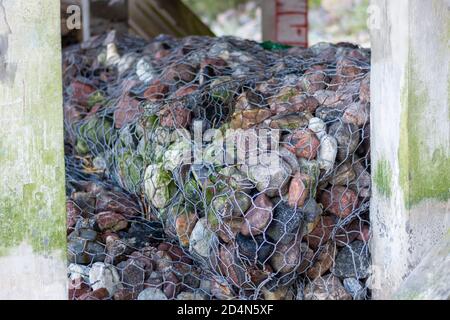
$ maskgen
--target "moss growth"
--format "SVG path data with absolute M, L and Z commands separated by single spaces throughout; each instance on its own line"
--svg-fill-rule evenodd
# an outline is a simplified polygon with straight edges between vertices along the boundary
M 417 73 L 415 59 L 411 56 L 406 76 L 407 82 L 402 92 L 402 109 L 400 129 L 400 143 L 398 155 L 400 170 L 400 182 L 404 195 L 405 205 L 408 209 L 426 199 L 436 199 L 442 201 L 447 201 L 450 197 L 450 163 L 448 146 L 444 144 L 435 148 L 430 151 L 428 138 L 429 134 L 433 127 L 440 124 L 427 121 L 426 112 L 432 107 L 424 108 L 430 101 L 426 85 Z M 440 110 L 437 106 L 435 110 Z
M 59 11 L 48 0 L 38 5 L 30 5 L 26 23 L 18 31 L 29 36 L 17 36 L 14 48 L 16 61 L 22 65 L 21 72 L 16 75 L 16 85 L 11 88 L 5 88 L 8 101 L 20 101 L 7 108 L 0 108 L 0 118 L 8 120 L 8 124 L 0 128 L 0 136 L 2 136 L 0 169 L 2 180 L 0 186 L 0 256 L 7 255 L 9 250 L 22 243 L 26 243 L 32 247 L 34 252 L 44 255 L 59 252 L 62 258 L 66 258 L 66 222 L 65 203 L 62 104 L 61 59 L 60 38 L 55 30 L 59 30 L 59 20 L 55 18 L 45 18 L 59 15 Z M 32 50 L 35 54 L 29 55 Z
M 392 174 L 392 172 L 390 164 L 387 160 L 383 159 L 382 159 L 377 162 L 375 171 L 374 176 L 374 183 L 379 193 L 388 198 L 391 196 Z

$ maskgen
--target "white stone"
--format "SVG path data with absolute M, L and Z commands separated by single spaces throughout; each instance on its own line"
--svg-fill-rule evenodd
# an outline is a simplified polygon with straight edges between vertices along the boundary
M 109 293 L 112 296 L 117 290 L 122 288 L 119 275 L 116 269 L 113 265 L 107 265 L 101 262 L 95 262 L 92 266 L 89 272 L 89 282 L 93 290 L 96 290 L 101 288 L 105 288 Z
M 148 288 L 144 290 L 138 295 L 137 301 L 138 300 L 167 300 L 167 298 L 165 294 L 160 289 L 154 288 Z
M 319 167 L 327 172 L 333 169 L 337 154 L 338 146 L 337 139 L 327 134 L 320 139 L 320 145 L 318 155 L 318 159 Z
M 215 235 L 208 227 L 206 218 L 201 218 L 196 224 L 191 234 L 190 239 L 190 244 L 189 251 L 194 252 L 203 257 L 206 258 L 210 256 L 210 251 L 211 243 L 215 241 Z

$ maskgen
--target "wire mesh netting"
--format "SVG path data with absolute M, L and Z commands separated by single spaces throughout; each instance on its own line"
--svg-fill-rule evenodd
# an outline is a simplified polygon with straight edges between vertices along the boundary
M 148 41 L 112 32 L 65 50 L 63 59 L 65 132 L 70 298 L 75 299 L 300 299 L 370 299 L 369 209 L 370 191 L 369 81 L 370 51 L 348 43 L 316 45 L 308 49 L 267 50 L 261 44 L 232 37 L 189 37 L 181 39 L 161 36 Z

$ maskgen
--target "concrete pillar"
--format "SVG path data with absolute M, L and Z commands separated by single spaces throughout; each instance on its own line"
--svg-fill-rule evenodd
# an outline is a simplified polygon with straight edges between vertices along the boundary
M 67 299 L 66 270 L 66 231 L 63 137 L 61 61 L 60 9 L 58 0 L 27 1 L 23 0 L 0 0 L 0 299 Z
M 372 249 L 375 277 L 374 299 L 390 298 L 433 246 L 437 245 L 450 229 L 450 94 L 450 1 L 436 0 L 372 0 L 371 14 L 372 60 L 371 87 L 372 164 L 373 196 L 371 204 L 371 215 L 373 234 Z
M 449 287 L 450 281 L 450 233 L 448 233 L 444 239 L 444 240 L 439 243 L 426 255 L 415 269 L 411 273 L 393 296 L 395 299 L 408 300 L 450 300 L 450 291 Z

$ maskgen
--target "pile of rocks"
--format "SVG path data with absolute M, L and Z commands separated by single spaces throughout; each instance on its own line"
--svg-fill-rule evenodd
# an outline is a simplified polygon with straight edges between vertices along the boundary
M 70 296 L 75 299 L 362 299 L 368 298 L 366 281 L 370 274 L 368 203 L 370 198 L 369 89 L 370 51 L 346 43 L 317 45 L 308 49 L 294 48 L 278 51 L 265 50 L 259 43 L 232 38 L 191 37 L 180 39 L 162 36 L 147 42 L 111 32 L 82 45 L 66 49 L 64 56 L 66 150 Z M 267 150 L 259 143 L 255 148 L 228 147 L 226 138 L 241 139 L 250 146 L 248 133 L 277 133 L 269 137 L 271 158 L 259 157 Z M 256 163 L 247 160 L 255 155 L 259 156 Z M 234 156 L 232 162 L 224 161 L 225 156 Z M 199 149 L 202 155 L 199 159 L 194 156 Z M 202 140 L 194 139 L 198 133 Z

